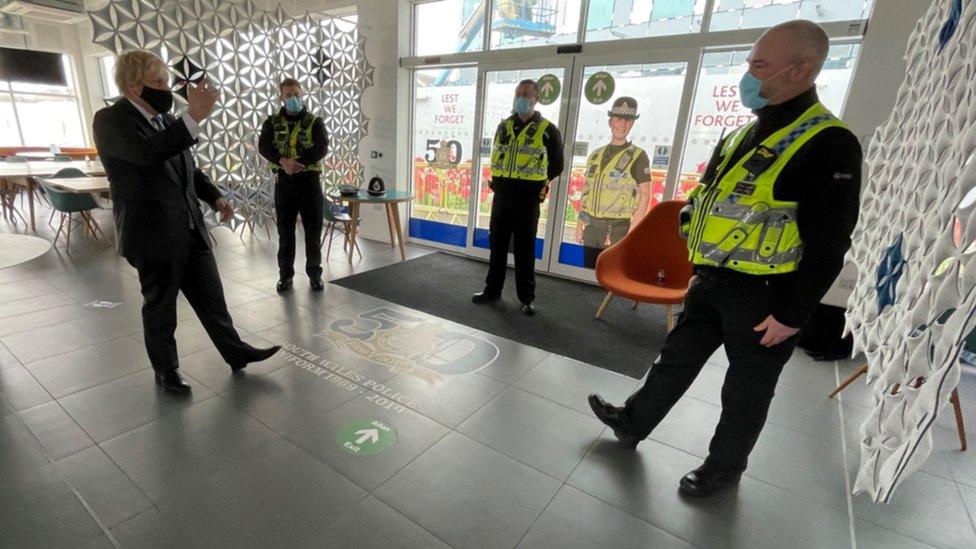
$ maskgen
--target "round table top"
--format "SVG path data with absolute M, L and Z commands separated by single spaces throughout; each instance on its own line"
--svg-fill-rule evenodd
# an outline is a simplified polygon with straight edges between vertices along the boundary
M 15 234 L 0 234 L 0 269 L 17 265 L 31 260 L 47 252 L 51 247 L 51 243 L 44 239 L 32 236 Z
M 336 191 L 330 192 L 328 196 L 334 200 L 344 202 L 373 203 L 382 203 L 405 202 L 412 200 L 414 197 L 411 193 L 404 191 L 390 190 L 381 196 L 370 196 L 365 190 L 361 190 L 355 195 L 343 195 Z

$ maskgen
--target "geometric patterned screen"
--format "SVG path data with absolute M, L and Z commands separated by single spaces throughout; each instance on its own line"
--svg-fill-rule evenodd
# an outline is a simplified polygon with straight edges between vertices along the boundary
M 879 502 L 889 502 L 897 486 L 924 463 L 932 448 L 931 428 L 942 413 L 949 412 L 947 404 L 960 379 L 960 351 L 974 327 L 976 307 L 976 1 L 935 0 L 909 37 L 905 73 L 891 116 L 876 130 L 866 156 L 869 182 L 863 192 L 860 216 L 849 257 L 859 268 L 858 282 L 848 304 L 847 322 L 854 335 L 855 351 L 865 353 L 874 406 L 861 431 L 861 463 L 854 489 Z
M 361 111 L 362 92 L 373 83 L 373 67 L 365 60 L 365 40 L 354 30 L 340 30 L 332 18 L 314 19 L 307 13 L 302 17 L 290 17 L 279 4 L 275 11 L 259 10 L 251 0 L 111 0 L 103 8 L 88 12 L 94 28 L 93 41 L 117 54 L 130 49 L 145 49 L 158 54 L 170 67 L 178 94 L 183 80 L 197 81 L 205 74 L 220 91 L 220 99 L 213 113 L 205 120 L 195 152 L 198 166 L 209 174 L 235 207 L 236 215 L 231 224 L 232 230 L 245 223 L 252 228 L 273 221 L 273 176 L 256 149 L 263 120 L 280 108 L 278 84 L 284 77 L 295 77 L 302 85 L 306 106 L 323 119 L 331 142 L 322 177 L 327 191 L 340 183 L 361 184 L 364 175 L 358 152 L 360 140 L 367 134 L 368 120 Z

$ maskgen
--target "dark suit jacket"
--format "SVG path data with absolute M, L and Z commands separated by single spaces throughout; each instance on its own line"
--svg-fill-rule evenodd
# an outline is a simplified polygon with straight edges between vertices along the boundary
M 203 242 L 210 245 L 198 200 L 203 200 L 213 207 L 221 192 L 196 165 L 189 148 L 197 142 L 190 134 L 185 123 L 169 114 L 164 115 L 167 127 L 163 132 L 158 132 L 127 99 L 121 99 L 113 105 L 99 110 L 95 115 L 93 125 L 95 143 L 110 184 L 116 228 L 122 255 L 134 263 L 142 260 L 165 261 L 184 256 L 194 236 L 190 228 L 190 218 L 195 224 L 194 230 Z

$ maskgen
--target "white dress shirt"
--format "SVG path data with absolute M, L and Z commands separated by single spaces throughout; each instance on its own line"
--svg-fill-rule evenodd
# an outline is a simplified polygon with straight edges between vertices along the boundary
M 200 132 L 199 124 L 186 112 L 180 117 L 184 122 L 191 136 L 196 139 Z M 156 126 L 153 123 L 154 115 L 152 115 L 141 106 L 133 101 L 125 100 L 129 101 L 149 122 L 154 127 Z

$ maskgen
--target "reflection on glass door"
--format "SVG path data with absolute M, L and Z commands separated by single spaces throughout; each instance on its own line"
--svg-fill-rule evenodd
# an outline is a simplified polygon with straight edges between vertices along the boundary
M 410 207 L 409 236 L 461 247 L 466 245 L 467 236 L 472 167 L 472 151 L 477 69 L 472 68 L 447 68 L 414 72 L 414 93 L 412 151 L 412 171 L 414 199 Z
M 748 69 L 747 58 L 750 50 L 705 53 L 702 57 L 702 64 L 681 163 L 680 178 L 675 193 L 675 198 L 684 199 L 696 185 L 723 131 L 727 133 L 749 122 L 755 118 L 751 111 L 743 106 L 739 101 L 738 87 L 741 77 Z M 836 44 L 829 49 L 828 58 L 817 80 L 817 91 L 821 101 L 836 115 L 841 116 L 854 66 L 859 50 L 859 44 Z
M 521 80 L 530 79 L 537 81 L 545 75 L 553 75 L 555 79 L 548 78 L 539 85 L 544 95 L 548 90 L 547 106 L 541 97 L 535 109 L 558 128 L 560 122 L 560 99 L 564 82 L 565 68 L 560 67 L 535 69 L 498 71 L 486 71 L 484 104 L 482 114 L 482 127 L 480 145 L 481 167 L 478 180 L 478 206 L 473 243 L 475 247 L 489 249 L 489 225 L 493 193 L 488 186 L 491 176 L 491 149 L 495 132 L 500 122 L 511 115 L 516 86 Z M 542 259 L 549 207 L 549 196 L 540 207 L 541 212 L 536 242 L 535 258 Z
M 559 264 L 594 269 L 597 255 L 605 248 L 621 239 L 653 205 L 663 200 L 666 180 L 686 71 L 685 62 L 584 67 L 580 84 L 581 91 L 570 175 L 559 252 Z

